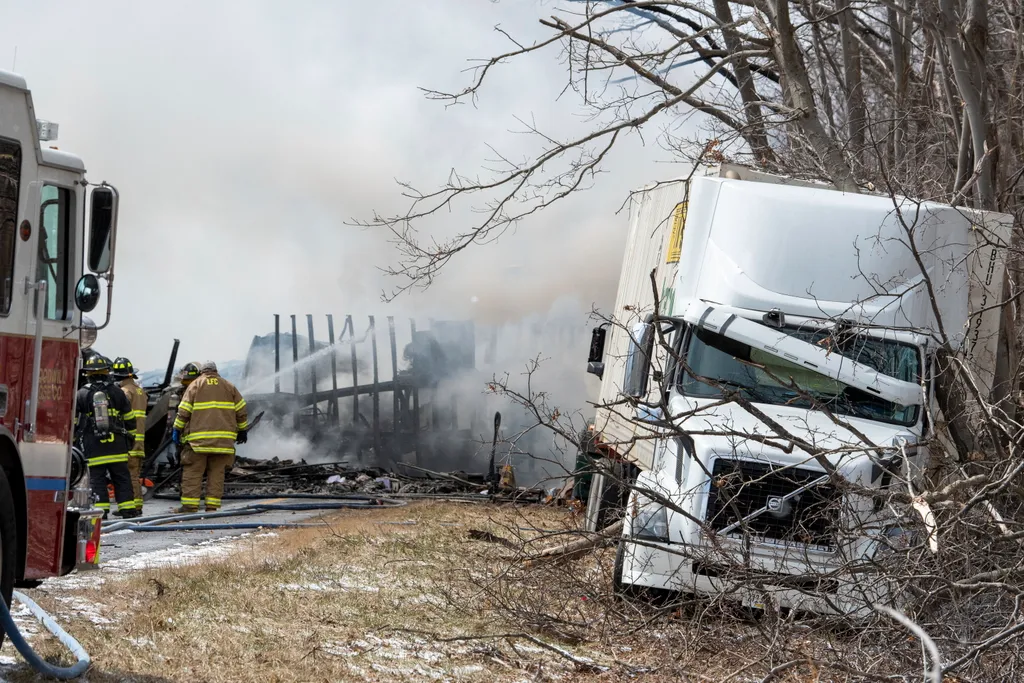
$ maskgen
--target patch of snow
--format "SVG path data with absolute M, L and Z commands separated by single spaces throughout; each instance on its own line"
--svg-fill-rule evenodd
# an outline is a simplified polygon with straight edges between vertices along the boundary
M 428 594 L 422 594 L 405 600 L 406 602 L 414 604 L 427 604 L 435 606 L 443 606 L 447 603 L 443 599 L 437 596 Z
M 32 637 L 38 634 L 41 628 L 37 619 L 27 607 L 20 602 L 16 602 L 15 606 L 10 611 L 11 615 L 15 622 L 18 628 L 28 641 L 31 641 Z
M 329 591 L 336 590 L 332 587 L 315 583 L 311 584 L 283 584 L 277 587 L 282 590 L 291 591 Z
M 432 680 L 441 680 L 446 677 L 444 672 L 420 665 L 410 668 L 388 667 L 377 663 L 373 663 L 369 666 L 375 671 L 393 677 L 399 676 L 406 677 L 418 676 L 428 678 Z
M 109 532 L 104 532 L 102 536 L 106 537 L 114 536 L 119 535 L 132 534 L 136 533 L 131 529 L 126 529 L 120 529 L 115 531 Z
M 238 536 L 213 539 L 192 545 L 178 543 L 172 546 L 149 552 L 141 553 L 101 563 L 99 570 L 72 574 L 48 580 L 42 587 L 47 592 L 53 592 L 55 588 L 60 590 L 90 588 L 105 584 L 105 576 L 147 569 L 182 566 L 225 556 L 237 549 L 239 540 L 251 534 L 243 534 Z
M 90 602 L 78 597 L 55 596 L 55 600 L 65 604 L 69 610 L 88 619 L 93 623 L 99 625 L 114 624 L 114 620 L 108 618 L 102 614 L 100 605 Z
M 473 665 L 468 665 L 456 667 L 453 671 L 456 675 L 467 675 L 484 671 L 485 667 L 481 665 L 475 664 Z
M 351 590 L 359 590 L 367 592 L 380 592 L 380 587 L 364 583 L 343 576 L 335 580 L 335 582 L 340 588 Z

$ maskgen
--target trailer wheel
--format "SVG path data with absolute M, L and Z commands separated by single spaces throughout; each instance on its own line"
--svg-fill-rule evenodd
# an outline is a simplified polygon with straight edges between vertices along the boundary
M 10 605 L 14 586 L 17 555 L 17 534 L 13 496 L 5 473 L 0 468 L 0 594 L 6 605 Z M 4 629 L 0 629 L 0 646 L 3 642 L 5 637 Z

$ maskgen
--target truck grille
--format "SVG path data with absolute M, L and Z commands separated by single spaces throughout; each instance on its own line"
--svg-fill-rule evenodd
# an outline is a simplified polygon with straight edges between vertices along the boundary
M 785 496 L 821 477 L 822 473 L 814 470 L 793 468 L 775 469 L 765 464 L 722 458 L 714 462 L 706 516 L 707 523 L 717 532 L 727 528 L 759 510 L 768 507 L 766 511 L 730 530 L 727 536 L 747 536 L 756 541 L 779 542 L 814 546 L 834 551 L 838 517 L 839 499 L 835 489 L 829 482 L 814 486 L 784 501 Z

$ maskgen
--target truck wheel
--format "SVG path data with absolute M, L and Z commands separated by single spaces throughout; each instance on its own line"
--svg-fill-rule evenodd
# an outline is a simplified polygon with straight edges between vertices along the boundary
M 635 597 L 638 593 L 637 587 L 632 584 L 625 584 L 622 579 L 624 567 L 624 563 L 625 541 L 620 540 L 617 545 L 616 553 L 614 561 L 612 583 L 613 595 L 618 598 Z
M 17 556 L 17 533 L 13 498 L 6 475 L 0 468 L 0 594 L 6 605 L 10 605 L 14 585 Z M 4 630 L 0 629 L 0 646 L 3 642 L 5 637 Z

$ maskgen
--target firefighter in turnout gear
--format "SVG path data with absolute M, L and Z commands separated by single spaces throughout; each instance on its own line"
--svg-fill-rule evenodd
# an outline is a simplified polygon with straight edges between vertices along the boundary
M 175 443 L 184 444 L 181 453 L 182 472 L 181 491 L 181 506 L 176 512 L 186 513 L 197 512 L 201 496 L 203 476 L 207 478 L 205 506 L 206 512 L 220 509 L 223 492 L 225 472 L 234 462 L 236 443 L 246 443 L 248 425 L 246 403 L 235 386 L 220 376 L 215 363 L 206 361 L 201 367 L 199 377 L 189 384 L 182 398 L 173 427 L 172 438 Z
M 131 404 L 131 413 L 124 418 L 131 442 L 131 447 L 129 451 L 128 466 L 131 474 L 133 491 L 136 508 L 141 515 L 143 508 L 141 480 L 141 470 L 145 452 L 145 427 L 148 402 L 147 393 L 136 383 L 137 376 L 130 360 L 124 357 L 118 357 L 113 363 L 111 375 L 118 383 Z
M 180 373 L 180 379 L 183 387 L 188 387 L 193 381 L 199 377 L 200 373 L 200 364 L 197 362 L 188 362 L 182 369 Z
M 81 440 L 89 471 L 90 485 L 93 492 L 99 499 L 96 505 L 107 513 L 110 508 L 107 480 L 108 476 L 113 485 L 118 509 L 116 515 L 126 518 L 137 517 L 141 515 L 136 508 L 128 465 L 130 445 L 124 419 L 133 412 L 130 402 L 120 388 L 109 377 L 111 366 L 109 359 L 97 354 L 88 359 L 85 366 L 88 383 L 79 390 L 76 401 L 76 417 L 75 426 L 76 438 Z

